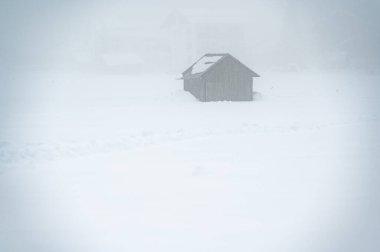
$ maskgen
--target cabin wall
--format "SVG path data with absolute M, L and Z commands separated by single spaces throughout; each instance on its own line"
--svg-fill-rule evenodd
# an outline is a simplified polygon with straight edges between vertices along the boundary
M 199 100 L 201 101 L 205 101 L 205 97 L 204 90 L 205 90 L 204 86 L 204 82 L 202 78 L 200 77 L 196 78 L 184 79 L 184 90 L 189 92 Z
M 214 68 L 205 74 L 205 86 L 206 84 L 205 93 L 205 101 L 252 101 L 253 99 L 252 87 L 253 81 L 252 75 L 230 58 L 225 58 Z

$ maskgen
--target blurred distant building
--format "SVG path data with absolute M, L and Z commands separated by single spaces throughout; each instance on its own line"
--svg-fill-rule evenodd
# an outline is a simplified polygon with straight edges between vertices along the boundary
M 249 24 L 250 20 L 248 16 L 240 10 L 238 11 L 218 9 L 210 10 L 211 9 L 191 10 L 186 9 L 184 10 L 174 10 L 165 19 L 161 27 L 167 39 L 167 42 L 170 47 L 169 56 L 171 60 L 171 69 L 177 71 L 182 67 L 189 64 L 195 60 L 196 55 L 203 54 L 208 51 L 221 51 L 239 52 L 244 51 L 248 47 L 246 37 L 249 32 Z
M 78 47 L 75 57 L 77 64 L 88 65 L 97 71 L 101 71 L 121 73 L 141 73 L 146 72 L 177 73 L 196 60 L 197 55 L 202 55 L 207 51 L 220 52 L 228 51 L 237 55 L 245 60 L 250 57 L 250 46 L 247 37 L 251 32 L 249 28 L 250 17 L 241 10 L 211 9 L 183 9 L 170 11 L 151 9 L 143 9 L 146 16 L 142 17 L 139 11 L 130 12 L 126 15 L 122 10 L 111 19 L 103 17 L 94 18 L 86 31 L 85 41 Z

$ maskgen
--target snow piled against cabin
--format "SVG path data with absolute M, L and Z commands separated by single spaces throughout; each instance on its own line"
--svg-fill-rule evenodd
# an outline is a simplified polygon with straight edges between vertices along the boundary
M 379 76 L 370 74 L 264 73 L 254 83 L 254 90 L 261 93 L 261 99 L 253 102 L 232 102 L 200 103 L 182 89 L 182 83 L 173 76 L 143 76 L 38 73 L 11 77 L 4 82 L 4 91 L 0 95 L 2 117 L 0 151 L 0 251 L 142 251 L 192 251 L 339 251 L 371 251 L 379 225 L 379 200 L 376 194 L 379 162 L 379 116 L 377 106 L 379 98 Z

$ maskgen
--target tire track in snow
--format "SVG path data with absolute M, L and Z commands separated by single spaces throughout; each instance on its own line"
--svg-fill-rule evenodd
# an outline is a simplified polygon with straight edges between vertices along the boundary
M 0 164 L 11 164 L 23 161 L 35 161 L 33 162 L 53 160 L 61 158 L 72 158 L 100 154 L 124 151 L 136 148 L 153 145 L 169 144 L 184 141 L 208 137 L 221 137 L 227 135 L 252 135 L 264 133 L 297 133 L 305 131 L 311 131 L 331 127 L 342 127 L 360 123 L 373 123 L 373 121 L 364 121 L 360 122 L 351 122 L 329 123 L 310 125 L 302 125 L 295 123 L 285 125 L 261 125 L 253 123 L 244 123 L 238 127 L 234 128 L 219 130 L 215 129 L 211 130 L 209 129 L 194 133 L 187 132 L 183 129 L 179 129 L 174 131 L 159 134 L 152 132 L 144 131 L 137 135 L 132 135 L 127 137 L 123 136 L 118 139 L 114 139 L 92 140 L 79 142 L 55 143 L 37 143 L 15 144 L 7 142 L 0 142 Z

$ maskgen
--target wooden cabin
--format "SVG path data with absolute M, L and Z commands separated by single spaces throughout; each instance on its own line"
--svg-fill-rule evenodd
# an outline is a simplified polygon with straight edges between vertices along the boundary
M 203 102 L 218 101 L 253 101 L 253 78 L 260 76 L 243 64 L 238 60 L 229 54 L 206 54 L 181 74 L 184 81 L 184 90 L 189 92 L 199 100 Z

